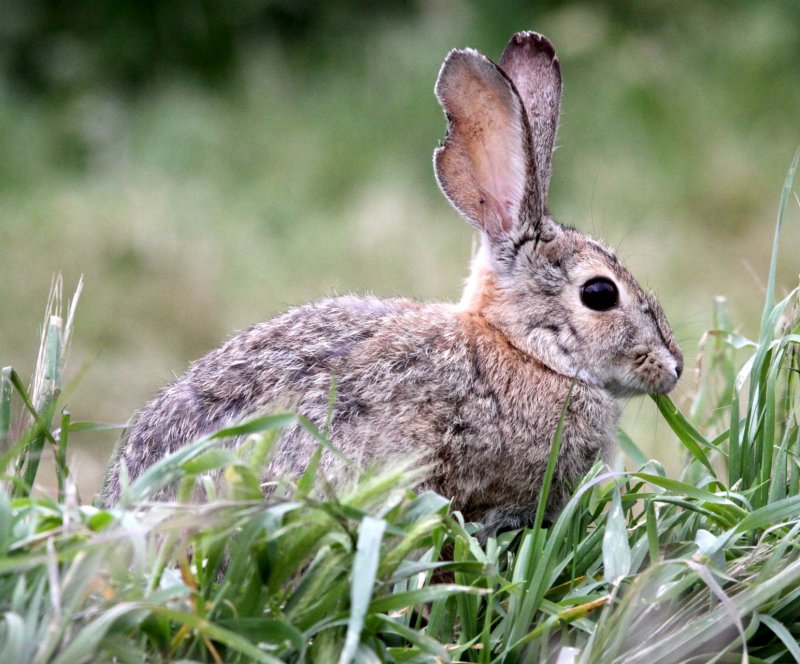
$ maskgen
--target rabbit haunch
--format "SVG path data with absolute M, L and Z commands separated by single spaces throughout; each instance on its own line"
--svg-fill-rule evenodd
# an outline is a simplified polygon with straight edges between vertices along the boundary
M 437 182 L 454 207 L 481 232 L 481 243 L 461 304 L 426 304 L 400 299 L 339 297 L 299 307 L 238 335 L 197 362 L 140 412 L 105 483 L 106 502 L 119 499 L 121 463 L 133 479 L 157 460 L 199 436 L 268 408 L 283 407 L 299 411 L 320 428 L 326 423 L 332 377 L 337 383 L 329 432 L 333 444 L 362 467 L 379 466 L 414 455 L 428 469 L 423 485 L 450 497 L 466 517 L 498 527 L 516 527 L 530 520 L 560 412 L 572 384 L 559 458 L 549 500 L 551 514 L 561 506 L 570 489 L 598 456 L 608 456 L 613 448 L 619 414 L 618 396 L 669 392 L 681 374 L 683 358 L 657 300 L 642 289 L 609 249 L 576 230 L 562 226 L 548 215 L 546 202 L 561 93 L 560 68 L 552 46 L 544 37 L 527 31 L 513 36 L 498 65 L 474 50 L 453 50 L 442 65 L 435 91 L 448 119 L 448 137 L 433 155 Z M 295 476 L 302 473 L 318 443 L 297 426 L 286 431 L 264 477 Z M 325 451 L 321 466 L 329 479 L 340 482 L 351 474 L 339 457 Z

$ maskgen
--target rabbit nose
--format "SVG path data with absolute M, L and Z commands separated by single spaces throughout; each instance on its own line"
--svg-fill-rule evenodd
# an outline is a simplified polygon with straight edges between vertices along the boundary
M 684 365 L 683 359 L 682 355 L 675 358 L 676 362 L 674 370 L 676 375 L 676 379 L 680 378 L 682 374 Z

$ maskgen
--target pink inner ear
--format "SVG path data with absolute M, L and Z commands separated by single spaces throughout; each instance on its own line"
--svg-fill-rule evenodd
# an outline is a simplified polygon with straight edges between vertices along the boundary
M 477 226 L 491 235 L 511 230 L 517 223 L 525 195 L 528 164 L 526 152 L 526 129 L 521 102 L 508 81 L 492 62 L 475 52 L 462 52 L 446 61 L 437 86 L 437 94 L 450 119 L 450 131 L 444 146 L 437 151 L 436 160 L 437 173 L 442 188 L 458 210 Z
M 521 107 L 513 92 L 509 90 L 510 95 L 503 95 L 504 99 L 494 94 L 484 107 L 485 113 L 479 137 L 475 136 L 480 146 L 473 163 L 478 179 L 477 183 L 488 203 L 484 217 L 484 225 L 497 225 L 507 233 L 517 222 L 525 190 L 526 158 L 523 150 L 524 140 L 524 131 L 522 126 Z M 478 98 L 482 93 L 476 92 Z
M 487 192 L 483 191 L 484 225 L 497 225 L 505 232 L 509 232 L 514 225 L 519 214 L 519 205 L 507 198 L 500 201 Z
M 505 213 L 505 217 L 508 221 L 503 223 L 503 229 L 509 231 L 516 221 L 520 213 L 520 206 L 512 201 L 510 200 L 506 200 L 503 205 Z

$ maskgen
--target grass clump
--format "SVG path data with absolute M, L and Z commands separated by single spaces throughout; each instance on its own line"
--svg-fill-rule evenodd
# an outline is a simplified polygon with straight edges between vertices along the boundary
M 331 488 L 319 472 L 316 456 L 305 475 L 292 481 L 278 478 L 267 500 L 258 480 L 283 426 L 308 423 L 293 414 L 263 416 L 198 440 L 160 462 L 127 487 L 119 506 L 105 510 L 79 498 L 65 459 L 68 434 L 95 426 L 71 421 L 61 391 L 64 350 L 71 326 L 47 325 L 33 395 L 12 369 L 4 369 L 0 386 L 0 435 L 4 441 L 0 498 L 0 661 L 374 662 L 771 662 L 800 661 L 800 390 L 800 296 L 797 288 L 777 299 L 775 268 L 783 212 L 790 199 L 797 156 L 784 188 L 759 337 L 751 340 L 733 331 L 724 302 L 716 303 L 714 327 L 703 339 L 697 393 L 685 417 L 666 396 L 654 400 L 684 450 L 685 464 L 678 478 L 669 477 L 624 434 L 620 440 L 636 470 L 616 473 L 596 464 L 553 524 L 544 522 L 542 504 L 531 529 L 478 538 L 479 524 L 466 524 L 440 495 L 410 491 L 418 475 L 409 464 L 362 476 L 348 488 Z M 49 450 L 55 455 L 59 487 L 56 498 L 33 491 L 42 454 Z M 149 500 L 171 482 L 178 482 L 178 500 L 169 503 Z M 26 415 L 12 435 L 12 400 L 17 399 Z M 234 451 L 219 444 L 233 435 L 246 441 Z M 209 497 L 200 506 L 189 501 L 199 488 Z M 558 454 L 559 434 L 555 436 L 551 460 Z M 207 473 L 220 473 L 220 482 L 210 482 Z

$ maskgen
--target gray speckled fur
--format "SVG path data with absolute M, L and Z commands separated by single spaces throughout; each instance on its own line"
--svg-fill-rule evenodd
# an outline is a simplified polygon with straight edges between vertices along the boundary
M 337 380 L 330 435 L 332 442 L 361 466 L 377 466 L 415 454 L 429 469 L 424 485 L 450 498 L 466 517 L 503 528 L 527 523 L 535 504 L 554 432 L 570 385 L 576 379 L 550 499 L 551 514 L 562 505 L 571 485 L 586 472 L 596 457 L 610 454 L 616 435 L 619 396 L 670 391 L 680 374 L 683 360 L 659 305 L 603 245 L 552 220 L 545 207 L 561 87 L 560 69 L 551 44 L 535 33 L 521 33 L 512 38 L 501 61 L 507 72 L 473 50 L 452 51 L 441 70 L 436 92 L 449 118 L 448 138 L 435 154 L 436 178 L 453 205 L 481 231 L 482 240 L 462 302 L 457 305 L 348 296 L 328 299 L 296 308 L 237 335 L 193 365 L 140 412 L 119 454 L 133 479 L 154 462 L 202 434 L 274 406 L 294 408 L 322 429 L 326 419 L 332 376 Z M 295 476 L 302 472 L 317 443 L 305 432 L 297 427 L 286 431 L 266 476 Z M 590 311 L 580 301 L 580 285 L 597 275 L 613 279 L 620 292 L 620 304 L 607 312 Z M 120 495 L 119 463 L 113 465 L 105 485 L 105 501 L 112 504 Z M 326 451 L 322 468 L 334 479 L 348 475 L 342 461 Z M 518 179 L 509 188 L 498 172 Z

